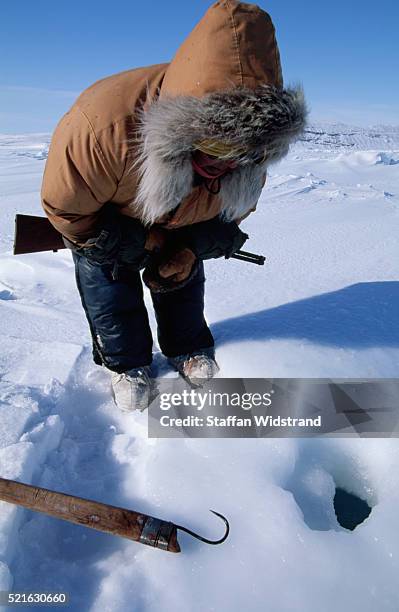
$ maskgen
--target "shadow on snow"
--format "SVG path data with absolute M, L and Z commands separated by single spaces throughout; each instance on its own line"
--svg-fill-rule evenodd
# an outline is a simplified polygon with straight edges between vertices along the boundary
M 399 281 L 359 283 L 339 290 L 290 303 L 281 306 L 220 321 L 212 325 L 212 330 L 219 345 L 235 341 L 253 339 L 259 340 L 278 339 L 300 339 L 324 345 L 356 348 L 387 347 L 399 347 Z

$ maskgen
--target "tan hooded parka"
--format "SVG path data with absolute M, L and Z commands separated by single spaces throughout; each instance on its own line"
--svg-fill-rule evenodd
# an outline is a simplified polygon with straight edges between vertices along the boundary
M 212 5 L 180 47 L 171 62 L 126 71 L 100 80 L 84 91 L 56 127 L 51 143 L 42 186 L 42 204 L 49 219 L 56 229 L 71 241 L 81 244 L 98 233 L 99 213 L 105 203 L 111 203 L 123 214 L 137 218 L 147 225 L 163 222 L 168 229 L 210 219 L 220 214 L 225 220 L 239 219 L 255 208 L 265 180 L 267 166 L 286 154 L 289 145 L 304 129 L 306 110 L 301 89 L 284 89 L 274 27 L 268 14 L 255 5 L 228 0 L 221 0 Z M 219 195 L 211 195 L 203 185 L 193 186 L 194 174 L 191 159 L 197 141 L 212 138 L 246 147 L 249 152 L 240 159 L 239 167 L 222 179 Z

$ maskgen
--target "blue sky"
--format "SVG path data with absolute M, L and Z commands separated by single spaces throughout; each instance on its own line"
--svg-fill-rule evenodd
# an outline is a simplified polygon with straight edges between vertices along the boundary
M 3 4 L 0 44 L 0 133 L 51 131 L 60 117 L 84 88 L 100 78 L 129 68 L 167 61 L 172 58 L 179 44 L 212 3 L 206 0 L 120 1 L 85 0 L 77 1 L 24 0 L 20 2 Z M 282 60 L 285 83 L 302 81 L 314 119 L 337 120 L 362 125 L 377 123 L 399 123 L 399 45 L 398 41 L 399 7 L 397 0 L 381 0 L 377 2 L 354 0 L 327 2 L 312 0 L 261 0 L 257 3 L 270 13 L 275 24 Z

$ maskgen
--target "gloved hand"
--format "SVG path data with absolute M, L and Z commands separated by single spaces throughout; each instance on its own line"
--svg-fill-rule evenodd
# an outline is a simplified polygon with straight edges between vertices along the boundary
M 208 221 L 201 222 L 186 226 L 176 230 L 176 239 L 187 246 L 198 258 L 203 260 L 225 256 L 224 257 L 229 258 L 235 252 L 240 249 L 248 238 L 248 235 L 241 231 L 235 221 L 229 222 L 222 221 L 218 216 Z
M 175 282 L 180 282 L 185 280 L 190 274 L 196 258 L 193 252 L 188 248 L 183 248 L 170 256 L 166 261 L 161 263 L 158 268 L 159 274 L 162 278 L 172 280 Z
M 115 209 L 106 205 L 98 219 L 98 234 L 92 238 L 88 239 L 83 245 L 77 245 L 64 238 L 65 245 L 79 254 L 84 256 L 92 263 L 99 265 L 110 264 L 127 266 L 134 270 L 139 270 L 146 266 L 151 256 L 151 252 L 162 243 L 161 232 L 149 230 L 138 220 L 118 213 Z
M 239 229 L 236 222 L 223 222 L 218 216 L 209 221 L 201 222 L 166 232 L 168 239 L 167 243 L 157 255 L 152 257 L 145 269 L 143 279 L 146 285 L 154 292 L 167 292 L 183 287 L 194 277 L 198 268 L 198 260 L 214 258 L 225 256 L 227 258 L 242 247 L 248 236 Z
M 199 268 L 199 261 L 191 250 L 182 246 L 175 246 L 175 249 L 170 245 L 162 251 L 152 256 L 143 273 L 143 281 L 153 293 L 164 293 L 176 290 L 181 288 L 191 281 L 197 273 Z

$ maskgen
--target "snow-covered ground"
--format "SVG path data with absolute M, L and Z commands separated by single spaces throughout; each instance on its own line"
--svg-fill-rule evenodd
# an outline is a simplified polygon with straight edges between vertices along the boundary
M 147 440 L 146 415 L 118 414 L 110 395 L 108 373 L 91 362 L 89 333 L 74 282 L 74 271 L 69 251 L 15 257 L 11 255 L 15 212 L 40 214 L 39 191 L 50 135 L 34 135 L 0 136 L 0 339 L 0 476 L 140 510 L 188 526 L 217 539 L 223 526 L 207 509 L 213 508 L 229 516 L 232 534 L 224 545 L 213 548 L 180 534 L 183 555 L 172 555 L 16 508 L 0 501 L 0 589 L 69 591 L 73 611 L 146 612 L 224 610 L 333 612 L 337 610 L 398 611 L 399 533 L 396 525 L 399 507 L 399 447 L 396 440 L 300 439 Z M 264 268 L 232 260 L 207 262 L 207 315 L 217 342 L 221 377 L 399 377 L 398 243 L 399 217 L 399 127 L 382 126 L 366 130 L 342 125 L 313 125 L 282 163 L 272 168 L 256 212 L 243 224 L 251 239 L 245 247 L 268 257 Z M 374 506 L 369 518 L 353 532 L 343 530 L 336 521 L 332 504 L 335 484 L 355 493 Z M 172 375 L 155 344 L 155 365 L 160 375 Z

